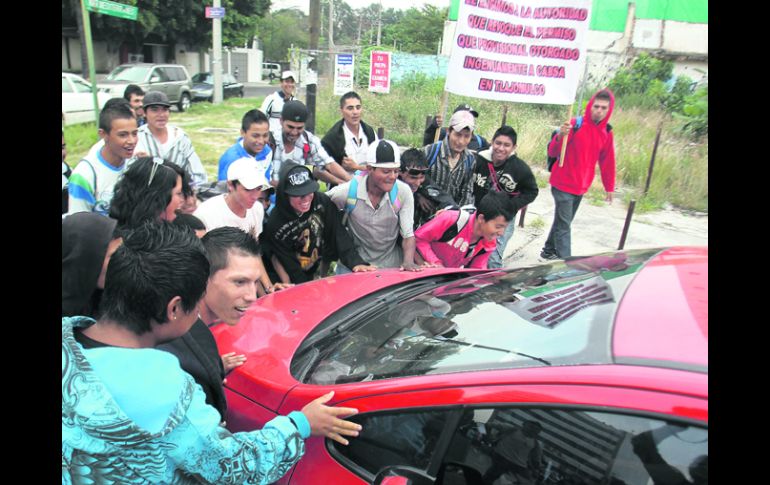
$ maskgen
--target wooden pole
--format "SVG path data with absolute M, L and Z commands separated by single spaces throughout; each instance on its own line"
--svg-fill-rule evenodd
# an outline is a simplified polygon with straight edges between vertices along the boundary
M 384 129 L 383 127 L 379 127 L 377 130 L 377 136 L 380 140 L 384 139 Z
M 569 132 L 562 138 L 562 143 L 561 154 L 559 160 L 559 167 L 563 167 L 564 159 L 566 151 L 567 143 Z M 568 122 L 572 119 L 573 107 L 572 103 L 569 107 L 568 118 L 567 116 Z
M 446 115 L 448 99 L 448 92 L 444 89 L 442 97 L 441 106 L 439 110 L 442 116 L 442 120 L 446 121 L 445 119 Z M 438 126 L 435 133 L 434 138 L 434 144 L 438 141 L 440 136 L 441 126 Z
M 502 118 L 501 122 L 501 126 L 505 126 L 507 121 L 508 105 L 504 105 L 503 108 Z
M 657 130 L 656 136 L 653 149 L 649 166 L 647 178 L 645 186 L 643 193 L 645 195 L 647 194 L 650 186 L 651 180 L 656 154 L 659 144 L 660 136 L 661 136 L 663 120 L 661 120 Z
M 632 216 L 635 208 L 636 200 L 631 200 L 628 210 L 624 226 L 618 248 L 618 250 L 622 250 L 624 247 L 627 235 L 630 225 Z

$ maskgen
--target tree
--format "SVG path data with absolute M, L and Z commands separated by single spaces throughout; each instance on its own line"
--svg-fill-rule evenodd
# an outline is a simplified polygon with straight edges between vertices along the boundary
M 113 47 L 129 41 L 137 51 L 147 40 L 170 44 L 183 43 L 196 48 L 209 48 L 212 42 L 211 25 L 212 19 L 205 19 L 205 4 L 197 0 L 121 0 L 121 3 L 138 7 L 138 16 L 136 21 L 128 20 L 101 14 L 90 14 L 93 39 L 103 40 Z M 255 34 L 257 22 L 270 8 L 270 0 L 222 0 L 221 4 L 227 11 L 222 23 L 222 41 L 224 46 L 241 46 L 250 41 Z M 73 6 L 75 2 L 79 4 L 79 0 L 62 0 L 62 25 L 75 25 L 79 10 Z
M 444 22 L 447 18 L 448 8 L 440 8 L 425 4 L 421 9 L 413 8 L 408 9 L 397 22 L 383 29 L 382 44 L 391 46 L 395 41 L 400 51 L 423 54 L 435 54 L 443 33 Z
M 288 59 L 288 50 L 293 43 L 295 47 L 307 48 L 309 44 L 309 18 L 301 11 L 297 9 L 282 9 L 270 13 L 257 22 L 256 32 L 262 43 L 265 60 L 279 61 Z

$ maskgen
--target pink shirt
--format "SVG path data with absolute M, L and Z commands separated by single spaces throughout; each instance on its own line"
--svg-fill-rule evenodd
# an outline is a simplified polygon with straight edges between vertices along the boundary
M 454 238 L 446 242 L 438 242 L 446 230 L 456 224 L 458 217 L 458 210 L 448 210 L 442 212 L 415 231 L 416 249 L 425 260 L 430 263 L 440 263 L 447 267 L 487 268 L 487 263 L 490 253 L 496 249 L 496 240 L 488 241 L 480 239 L 472 250 L 468 251 L 473 238 L 473 229 L 477 213 L 472 214 L 467 223 Z

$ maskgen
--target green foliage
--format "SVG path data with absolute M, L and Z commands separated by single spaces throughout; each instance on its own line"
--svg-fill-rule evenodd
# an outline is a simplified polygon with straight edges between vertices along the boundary
M 288 51 L 292 44 L 297 48 L 307 48 L 309 44 L 309 34 L 310 28 L 308 16 L 298 9 L 284 9 L 268 13 L 265 17 L 258 20 L 256 29 L 257 35 L 261 41 L 264 53 L 264 61 L 281 61 L 288 60 Z
M 421 9 L 412 7 L 405 12 L 402 19 L 396 23 L 384 29 L 382 43 L 391 46 L 395 41 L 400 51 L 418 54 L 433 54 L 437 52 L 438 43 L 442 36 L 444 22 L 447 18 L 448 8 L 438 8 L 432 5 L 424 4 Z
M 122 3 L 138 7 L 138 16 L 136 22 L 107 15 L 91 13 L 90 22 L 94 39 L 104 40 L 113 45 L 118 45 L 127 41 L 135 49 L 139 49 L 147 40 L 172 44 L 184 43 L 197 47 L 205 48 L 211 45 L 211 19 L 205 19 L 205 3 L 198 0 L 122 0 Z M 227 13 L 222 23 L 222 46 L 241 46 L 251 41 L 254 35 L 258 19 L 266 13 L 270 6 L 270 0 L 222 0 L 221 6 L 225 8 Z M 62 26 L 77 26 L 75 16 L 80 14 L 79 0 L 62 0 Z
M 682 130 L 697 139 L 708 135 L 708 85 L 700 88 L 683 100 L 682 113 L 675 114 L 676 118 L 682 121 Z
M 663 60 L 655 58 L 646 53 L 641 53 L 634 61 L 630 68 L 622 67 L 618 70 L 615 76 L 610 82 L 609 87 L 617 96 L 621 97 L 628 94 L 637 94 L 646 93 L 654 80 L 658 80 L 664 82 L 671 78 L 673 70 L 673 62 L 669 60 Z

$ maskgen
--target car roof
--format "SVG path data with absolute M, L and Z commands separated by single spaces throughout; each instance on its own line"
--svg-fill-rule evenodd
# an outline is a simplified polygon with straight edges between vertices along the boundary
M 613 339 L 613 353 L 617 363 L 657 366 L 703 372 L 707 372 L 708 364 L 708 247 L 678 247 L 662 251 L 644 266 L 626 292 L 616 315 Z

